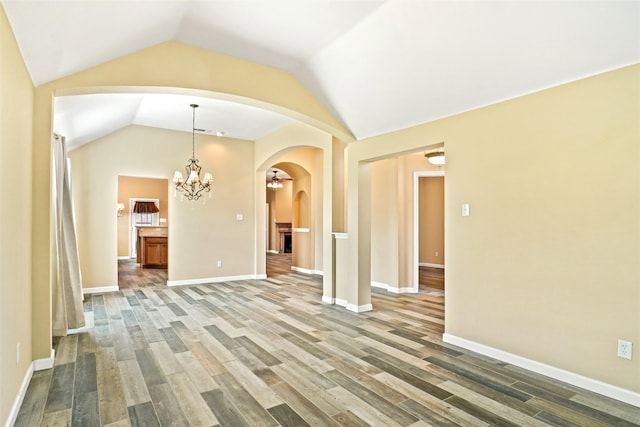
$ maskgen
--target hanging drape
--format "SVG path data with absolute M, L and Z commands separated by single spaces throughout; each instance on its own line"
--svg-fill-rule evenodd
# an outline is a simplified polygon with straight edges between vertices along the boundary
M 53 188 L 52 193 L 53 203 L 55 255 L 54 256 L 54 277 L 52 313 L 53 336 L 66 336 L 68 330 L 83 327 L 85 323 L 83 308 L 82 283 L 78 253 L 71 187 L 71 173 L 68 162 L 64 137 L 56 135 L 53 144 Z
M 136 201 L 134 205 L 133 212 L 136 213 L 155 213 L 159 212 L 159 210 L 155 203 L 156 202 L 144 201 Z

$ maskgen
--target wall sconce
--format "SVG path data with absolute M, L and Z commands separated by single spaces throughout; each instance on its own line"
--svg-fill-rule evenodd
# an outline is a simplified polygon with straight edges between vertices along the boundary
M 117 216 L 120 217 L 123 215 L 125 207 L 123 203 L 118 203 L 117 206 Z

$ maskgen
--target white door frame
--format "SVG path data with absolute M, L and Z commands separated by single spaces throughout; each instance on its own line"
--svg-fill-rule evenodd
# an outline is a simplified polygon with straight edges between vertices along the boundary
M 445 171 L 414 171 L 413 196 L 413 254 L 413 268 L 414 274 L 413 287 L 416 294 L 419 290 L 419 178 L 424 177 L 445 177 Z

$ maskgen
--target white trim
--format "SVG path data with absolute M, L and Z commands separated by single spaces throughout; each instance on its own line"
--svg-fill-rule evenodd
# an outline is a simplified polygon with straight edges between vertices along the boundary
M 105 287 L 101 287 L 83 288 L 82 291 L 83 295 L 89 294 L 102 293 L 116 292 L 120 290 L 118 286 L 103 286 Z
M 18 392 L 11 409 L 8 417 L 5 424 L 5 427 L 10 427 L 14 425 L 23 402 L 31 379 L 34 371 L 34 361 L 29 366 L 26 372 Z
M 240 275 L 236 276 L 216 277 L 205 278 L 195 279 L 177 280 L 167 281 L 167 286 L 171 287 L 178 286 L 196 285 L 223 282 L 229 281 L 250 280 L 254 280 L 265 279 L 267 275 L 262 274 L 258 275 Z
M 336 304 L 336 299 L 332 297 L 323 295 L 322 298 L 322 303 L 334 305 L 332 304 Z
M 279 254 L 279 251 L 275 250 L 267 250 L 267 253 L 278 254 Z
M 367 312 L 365 311 L 370 311 L 373 309 L 372 304 L 367 304 L 359 306 L 354 305 L 356 304 L 351 304 L 346 301 L 346 300 L 335 298 L 335 305 L 341 306 L 346 308 L 347 310 L 358 313 Z M 323 302 L 325 298 L 325 297 L 323 297 Z
M 438 264 L 421 262 L 419 264 L 420 267 L 430 267 L 434 268 L 445 269 L 445 265 L 443 264 Z
M 310 231 L 310 229 L 308 228 L 292 228 L 292 232 L 307 233 L 311 232 Z
M 360 313 L 370 311 L 372 311 L 372 304 L 368 304 L 357 306 L 354 304 L 347 303 L 346 308 L 349 311 Z
M 335 239 L 342 239 L 347 240 L 348 238 L 348 233 L 342 232 L 333 232 L 335 233 L 331 233 L 334 235 Z
M 44 370 L 52 368 L 54 364 L 55 358 L 55 350 L 51 349 L 50 357 L 49 358 L 37 359 L 32 362 L 33 364 L 33 370 L 36 371 Z
M 414 171 L 413 188 L 413 265 L 414 277 L 413 284 L 415 289 L 419 289 L 419 177 L 438 177 L 445 176 L 445 171 Z
M 394 287 L 388 284 L 379 282 L 371 281 L 371 286 L 374 287 L 384 289 L 389 292 L 398 294 L 413 293 L 418 293 L 418 289 L 411 287 Z
M 117 259 L 120 260 L 128 260 L 133 259 L 132 257 L 128 256 L 118 256 Z
M 291 266 L 291 270 L 294 271 L 305 274 L 318 275 L 323 275 L 323 271 L 319 270 L 313 270 L 295 266 Z
M 14 425 L 21 407 L 23 403 L 26 393 L 34 372 L 47 369 L 51 369 L 53 367 L 55 358 L 55 350 L 51 349 L 50 358 L 38 359 L 31 362 L 24 377 L 5 424 L 5 427 L 10 427 Z
M 346 307 L 348 303 L 347 302 L 347 301 L 343 299 L 335 298 L 335 304 L 342 307 Z
M 546 364 L 497 349 L 446 333 L 443 336 L 443 342 L 458 346 L 511 364 L 582 388 L 629 404 L 640 408 L 640 393 L 625 389 L 590 378 Z

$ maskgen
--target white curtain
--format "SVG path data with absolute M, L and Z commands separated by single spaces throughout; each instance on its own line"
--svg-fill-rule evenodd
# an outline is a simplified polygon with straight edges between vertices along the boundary
M 83 310 L 82 282 L 80 270 L 71 187 L 71 174 L 68 162 L 64 137 L 56 135 L 53 144 L 53 174 L 54 178 L 52 194 L 53 204 L 55 253 L 54 258 L 55 282 L 53 288 L 53 312 L 52 319 L 54 336 L 66 336 L 68 329 L 76 329 L 84 326 L 85 322 Z

